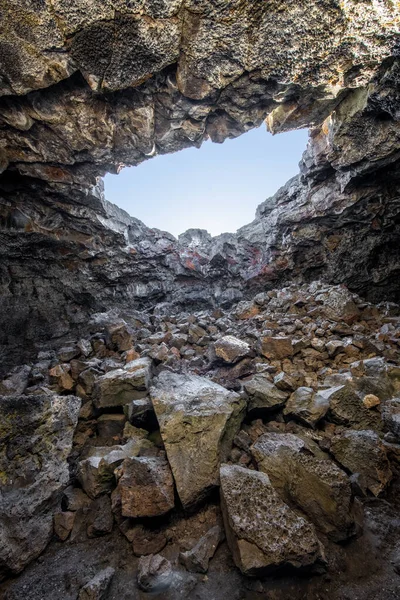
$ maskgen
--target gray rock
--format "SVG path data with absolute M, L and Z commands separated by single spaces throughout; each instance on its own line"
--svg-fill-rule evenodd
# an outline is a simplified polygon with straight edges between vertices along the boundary
M 42 552 L 50 540 L 53 529 L 53 511 L 58 498 L 69 481 L 69 468 L 67 460 L 72 448 L 72 440 L 78 417 L 81 401 L 73 396 L 37 395 L 35 396 L 0 397 L 0 444 L 5 450 L 0 456 L 0 467 L 2 491 L 0 498 L 0 576 L 19 573 L 27 564 Z
M 114 470 L 127 458 L 137 456 L 143 446 L 147 441 L 142 438 L 134 438 L 122 446 L 96 447 L 89 449 L 89 456 L 79 462 L 77 477 L 84 490 L 89 497 L 94 499 L 101 495 L 110 491 L 115 487 L 115 479 Z
M 147 359 L 138 359 L 127 364 L 124 369 L 118 369 L 110 371 L 103 376 L 99 377 L 95 385 L 94 396 L 94 402 L 96 407 L 101 408 L 107 407 L 122 406 L 139 397 L 143 397 L 150 381 L 150 374 L 151 360 Z
M 78 600 L 105 600 L 113 577 L 115 573 L 115 569 L 108 567 L 101 571 L 83 587 L 80 591 Z
M 257 463 L 259 469 L 268 475 L 272 484 L 284 501 L 301 509 L 304 514 L 312 521 L 316 528 L 335 541 L 343 541 L 356 532 L 352 501 L 351 485 L 346 473 L 342 470 L 326 455 L 314 456 L 301 438 L 292 434 L 267 433 L 261 436 L 251 448 L 251 452 Z
M 207 573 L 209 562 L 214 555 L 219 544 L 223 539 L 223 533 L 218 525 L 216 525 L 207 532 L 196 544 L 191 550 L 185 552 L 181 552 L 179 556 L 182 563 L 188 571 L 200 573 Z
M 298 515 L 285 504 L 275 490 L 266 474 L 236 466 L 222 465 L 221 470 L 221 496 L 226 536 L 236 564 L 245 575 L 261 577 L 280 567 L 291 566 L 299 569 L 312 566 L 318 560 L 322 558 L 322 550 L 314 529 L 304 518 Z
M 333 437 L 330 450 L 337 461 L 352 473 L 359 473 L 363 478 L 366 488 L 377 497 L 386 487 L 392 478 L 392 473 L 384 445 L 375 431 L 367 430 L 362 431 L 346 430 L 341 433 Z M 364 494 L 367 489 L 363 488 Z
M 214 343 L 214 350 L 217 358 L 228 364 L 234 364 L 249 354 L 250 350 L 249 344 L 231 335 L 227 335 L 222 337 Z
M 274 384 L 269 381 L 268 377 L 262 374 L 258 374 L 244 383 L 244 389 L 249 397 L 248 406 L 248 412 L 258 413 L 269 412 L 282 408 L 285 404 L 289 396 L 288 392 L 278 389 Z
M 173 574 L 171 564 L 167 559 L 158 554 L 141 557 L 139 561 L 137 578 L 139 587 L 146 592 L 158 593 L 164 591 L 171 585 L 173 578 Z
M 245 402 L 236 394 L 205 378 L 187 375 L 180 375 L 164 371 L 160 375 L 150 391 L 153 404 L 158 420 L 169 463 L 171 467 L 180 499 L 185 508 L 200 502 L 219 481 L 219 465 L 229 454 L 233 439 L 239 428 L 243 417 Z
M 315 427 L 318 422 L 325 416 L 330 406 L 329 399 L 329 390 L 326 394 L 325 390 L 315 393 L 313 389 L 308 387 L 299 387 L 290 397 L 286 404 L 283 412 L 285 416 L 293 418 L 310 427 Z

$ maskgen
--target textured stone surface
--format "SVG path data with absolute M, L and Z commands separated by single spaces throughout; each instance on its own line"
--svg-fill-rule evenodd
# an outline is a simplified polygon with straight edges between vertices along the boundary
M 266 474 L 235 466 L 222 465 L 221 470 L 221 493 L 225 527 L 228 541 L 236 564 L 245 575 L 260 576 L 276 568 L 290 565 L 297 568 L 308 567 L 321 557 L 320 546 L 313 527 L 289 508 L 281 499 L 275 490 Z
M 247 343 L 240 340 L 230 335 L 228 335 L 221 338 L 214 344 L 214 348 L 216 357 L 220 359 L 224 362 L 229 364 L 233 364 L 242 358 L 249 354 L 250 347 Z
M 248 411 L 261 414 L 282 408 L 287 400 L 289 395 L 288 393 L 280 390 L 264 375 L 260 374 L 255 376 L 244 383 L 244 389 L 249 397 L 248 406 Z
M 354 518 L 352 512 L 352 498 L 350 482 L 345 472 L 341 469 L 326 456 L 322 458 L 313 455 L 300 438 L 291 434 L 281 434 L 269 433 L 261 436 L 253 446 L 251 450 L 260 470 L 268 475 L 272 483 L 283 499 L 301 509 L 314 524 L 316 528 L 336 541 L 346 539 L 354 533 Z
M 77 423 L 81 400 L 73 396 L 38 395 L 34 396 L 0 397 L 0 438 L 1 442 L 0 463 L 1 485 L 2 491 L 0 501 L 0 577 L 12 573 L 18 573 L 44 550 L 51 537 L 53 528 L 52 510 L 63 488 L 67 485 L 69 478 L 68 458 L 72 448 L 72 437 Z
M 205 378 L 162 372 L 151 389 L 151 397 L 160 427 L 161 434 L 181 502 L 186 508 L 202 500 L 209 491 L 218 484 L 220 463 L 227 459 L 232 441 L 238 430 L 242 419 L 245 402 L 234 392 L 229 391 Z
M 395 282 L 399 268 L 397 219 L 398 215 L 398 64 L 395 55 L 397 6 L 363 1 L 299 4 L 273 2 L 263 6 L 253 3 L 158 2 L 103 4 L 44 2 L 39 6 L 3 2 L 5 18 L 1 34 L 1 112 L 2 142 L 0 164 L 6 170 L 0 182 L 1 288 L 4 310 L 0 317 L 1 345 L 13 347 L 14 356 L 26 354 L 37 339 L 57 338 L 86 323 L 88 311 L 109 309 L 117 301 L 132 309 L 156 300 L 190 304 L 229 303 L 257 287 L 260 291 L 288 278 L 312 279 L 318 276 L 368 294 L 370 298 L 399 297 Z M 212 238 L 188 233 L 177 241 L 172 236 L 150 229 L 105 202 L 95 185 L 97 175 L 117 170 L 121 164 L 137 164 L 151 156 L 201 144 L 207 137 L 219 142 L 259 125 L 267 117 L 272 132 L 311 125 L 311 140 L 301 164 L 301 173 L 258 208 L 255 222 L 234 233 Z M 190 276 L 190 284 L 181 288 L 181 276 Z M 31 258 L 21 263 L 21 255 Z
M 141 589 L 146 592 L 161 592 L 171 586 L 173 574 L 171 564 L 167 559 L 158 554 L 145 556 L 140 557 L 138 568 L 138 584 Z
M 285 416 L 296 419 L 305 424 L 312 427 L 315 427 L 319 420 L 325 416 L 329 408 L 329 400 L 322 391 L 316 394 L 312 388 L 304 387 L 299 387 L 290 397 L 285 406 L 284 412 Z
M 118 482 L 117 491 L 121 498 L 122 516 L 135 518 L 142 517 L 153 517 L 162 515 L 170 511 L 174 506 L 174 485 L 171 471 L 166 460 L 161 457 L 138 457 L 125 459 L 120 470 L 122 474 Z
M 331 446 L 331 451 L 338 462 L 351 472 L 360 474 L 364 479 L 366 488 L 376 496 L 377 496 L 383 491 L 390 481 L 392 477 L 392 473 L 385 448 L 376 432 L 369 430 L 361 431 L 347 430 L 333 438 Z
M 210 560 L 214 555 L 219 543 L 223 540 L 223 533 L 220 527 L 217 525 L 212 528 L 196 543 L 194 547 L 187 551 L 180 553 L 180 560 L 188 571 L 202 573 L 206 573 L 208 569 L 208 565 Z

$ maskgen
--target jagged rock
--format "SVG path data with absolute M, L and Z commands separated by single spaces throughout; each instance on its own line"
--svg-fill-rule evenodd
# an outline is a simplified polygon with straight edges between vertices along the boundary
M 296 386 L 295 381 L 289 375 L 284 372 L 279 372 L 274 378 L 274 383 L 277 388 L 282 391 L 289 392 L 293 392 Z
M 377 497 L 383 491 L 390 481 L 392 477 L 392 473 L 385 448 L 378 435 L 375 431 L 367 430 L 362 431 L 346 430 L 332 438 L 330 449 L 336 460 L 348 470 L 352 473 L 359 473 L 364 479 L 366 488 Z
M 261 413 L 276 410 L 284 406 L 289 396 L 288 392 L 278 389 L 264 374 L 258 374 L 243 384 L 244 389 L 249 397 L 248 406 L 248 411 L 254 413 Z
M 188 571 L 199 573 L 207 573 L 209 562 L 214 555 L 219 543 L 223 540 L 223 534 L 220 527 L 216 525 L 207 532 L 197 543 L 191 550 L 185 552 L 181 552 L 179 556 L 182 563 Z
M 112 580 L 115 573 L 115 569 L 111 567 L 107 567 L 107 568 L 101 571 L 83 587 L 80 591 L 78 600 L 105 600 L 109 588 Z
M 299 387 L 290 397 L 285 406 L 284 411 L 285 416 L 298 420 L 308 426 L 313 427 L 325 416 L 329 408 L 329 398 L 324 389 L 316 394 L 313 389 L 308 387 Z
M 266 474 L 236 466 L 222 465 L 221 470 L 221 495 L 225 529 L 229 546 L 236 564 L 244 574 L 252 576 L 262 576 L 275 568 L 291 566 L 298 568 L 309 567 L 321 558 L 321 548 L 312 525 L 294 512 L 283 502 L 275 490 Z
M 124 369 L 118 369 L 110 371 L 103 376 L 99 377 L 95 385 L 94 398 L 95 405 L 99 408 L 122 406 L 139 397 L 143 397 L 150 381 L 150 370 L 151 362 L 149 358 L 139 359 L 127 364 Z
M 352 323 L 359 317 L 360 311 L 354 302 L 351 294 L 345 287 L 337 287 L 336 289 L 327 291 L 329 292 L 319 294 L 315 299 L 323 304 L 325 313 L 327 317 L 333 320 L 343 321 L 347 323 Z
M 142 438 L 133 438 L 128 443 L 123 446 L 95 447 L 89 450 L 89 456 L 83 460 L 79 462 L 78 473 L 77 472 L 78 479 L 87 495 L 94 499 L 101 495 L 110 491 L 115 485 L 115 481 L 114 470 L 127 458 L 137 456 L 143 446 L 147 441 Z
M 58 496 L 69 481 L 69 470 L 67 461 L 72 448 L 72 437 L 77 423 L 81 400 L 73 396 L 35 395 L 36 396 L 0 397 L 0 440 L 4 451 L 0 456 L 0 466 L 2 493 L 0 500 L 0 577 L 12 573 L 18 573 L 44 550 L 51 537 L 53 528 L 53 510 Z
M 268 433 L 261 436 L 252 447 L 251 452 L 257 463 L 259 469 L 268 475 L 272 484 L 281 496 L 283 500 L 300 508 L 314 524 L 316 528 L 336 541 L 346 539 L 355 532 L 351 487 L 350 482 L 345 472 L 326 456 L 322 458 L 313 455 L 299 437 L 289 434 Z
M 339 424 L 349 426 L 355 429 L 366 429 L 371 428 L 381 430 L 381 420 L 379 412 L 371 411 L 364 405 L 362 400 L 350 382 L 346 382 L 345 384 L 319 392 L 320 396 L 324 398 L 329 404 L 329 413 L 333 421 Z
M 153 517 L 162 515 L 174 508 L 174 487 L 172 474 L 167 461 L 161 457 L 138 457 L 125 459 L 121 468 L 121 475 L 118 482 L 117 491 L 121 499 L 122 516 L 135 518 L 144 517 Z
M 171 564 L 167 559 L 158 554 L 154 555 L 144 556 L 140 558 L 138 568 L 138 584 L 141 589 L 146 592 L 157 593 L 167 589 L 172 584 L 173 574 Z
M 265 336 L 260 339 L 260 353 L 267 358 L 273 360 L 278 359 L 278 360 L 289 357 L 293 356 L 293 347 L 291 339 L 287 337 L 277 337 Z
M 27 365 L 23 365 L 23 366 L 14 370 L 7 378 L 0 382 L 0 395 L 3 396 L 13 395 L 18 396 L 23 394 L 28 386 L 29 378 L 31 371 L 31 367 Z
M 227 335 L 219 339 L 214 345 L 215 356 L 228 364 L 234 364 L 249 354 L 250 350 L 249 344 L 231 335 Z
M 243 416 L 245 402 L 235 392 L 231 392 L 205 378 L 187 375 L 181 375 L 164 371 L 158 378 L 150 391 L 153 404 L 160 427 L 161 434 L 181 502 L 185 508 L 197 503 L 206 496 L 209 491 L 219 483 L 219 464 L 226 459 L 230 451 L 232 441 L 238 430 Z

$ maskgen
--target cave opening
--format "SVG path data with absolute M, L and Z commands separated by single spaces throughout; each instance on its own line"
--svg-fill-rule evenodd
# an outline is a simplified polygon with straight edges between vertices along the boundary
M 200 148 L 190 148 L 170 154 L 158 155 L 135 167 L 124 168 L 118 175 L 108 173 L 104 179 L 106 199 L 142 221 L 149 227 L 166 231 L 177 237 L 188 229 L 204 229 L 213 236 L 228 232 L 232 233 L 253 220 L 257 207 L 267 198 L 272 196 L 292 177 L 298 174 L 298 165 L 307 143 L 308 135 L 307 129 L 296 130 L 273 136 L 265 130 L 265 126 L 261 126 L 218 145 L 210 140 L 204 142 Z

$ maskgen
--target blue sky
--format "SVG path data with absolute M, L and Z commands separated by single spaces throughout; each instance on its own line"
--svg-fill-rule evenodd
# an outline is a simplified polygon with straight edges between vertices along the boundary
M 189 228 L 204 228 L 214 235 L 224 232 L 232 232 L 253 220 L 257 206 L 271 195 L 291 177 L 298 173 L 298 164 L 307 142 L 308 134 L 306 129 L 272 136 L 266 130 L 264 125 L 233 140 L 227 140 L 222 144 L 215 144 L 209 141 L 205 142 L 200 149 L 191 148 L 172 154 L 155 157 L 135 167 L 127 167 L 118 175 L 108 174 L 105 178 L 106 198 L 142 221 L 149 227 L 155 227 L 169 232 L 176 236 Z

